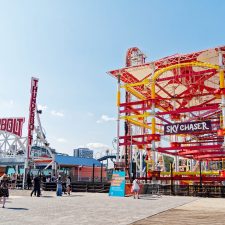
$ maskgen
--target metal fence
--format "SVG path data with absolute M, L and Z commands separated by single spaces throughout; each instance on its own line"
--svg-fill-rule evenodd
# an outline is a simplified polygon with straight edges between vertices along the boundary
M 165 195 L 169 195 L 188 196 L 207 197 L 217 197 L 224 198 L 225 196 L 225 186 L 207 185 L 202 186 L 198 185 L 170 185 L 150 184 L 144 184 L 141 194 L 150 194 Z
M 109 193 L 110 183 L 104 182 L 72 182 L 71 185 L 72 191 L 75 192 L 92 192 L 105 193 Z M 46 191 L 56 191 L 56 186 L 57 186 L 56 182 L 46 182 L 42 184 L 42 189 Z M 64 182 L 63 185 L 63 189 L 67 188 L 66 187 L 66 185 Z

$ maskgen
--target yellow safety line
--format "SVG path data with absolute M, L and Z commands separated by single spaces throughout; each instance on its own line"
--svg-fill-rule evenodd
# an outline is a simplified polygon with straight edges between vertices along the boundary
M 128 87 L 124 88 L 130 93 L 136 97 L 142 100 L 146 100 L 146 98 L 141 94 L 137 91 L 132 88 Z
M 117 91 L 117 106 L 120 106 L 120 100 L 121 98 L 120 91 Z
M 142 118 L 150 116 L 150 113 L 149 112 L 145 112 L 144 114 L 135 115 L 125 116 L 120 117 L 120 119 L 126 119 L 124 120 L 128 119 L 137 118 Z
M 194 62 L 182 63 L 169 66 L 161 69 L 155 72 L 152 78 L 151 93 L 152 99 L 155 99 L 155 84 L 156 80 L 159 76 L 165 72 L 169 71 L 173 69 L 178 68 L 189 66 L 192 66 L 205 67 L 214 69 L 219 70 L 220 67 L 218 65 L 210 64 L 211 63 L 197 62 L 198 61 Z M 221 78 L 223 76 L 221 75 L 220 75 Z M 222 72 L 220 73 L 222 74 Z
M 152 119 L 152 134 L 155 134 L 156 130 L 156 121 L 154 116 Z
M 138 121 L 128 118 L 127 121 L 128 121 L 133 124 L 135 125 L 149 129 L 151 129 L 151 126 L 150 126 L 146 124 L 144 124 Z
M 200 172 L 173 172 L 173 175 L 200 175 Z M 206 171 L 202 172 L 202 175 L 219 175 L 219 172 L 217 171 Z M 172 173 L 168 172 L 161 172 L 161 175 L 169 175 Z
M 144 80 L 139 82 L 133 83 L 129 83 L 121 86 L 121 88 L 133 87 L 137 86 L 146 85 L 150 83 L 151 82 L 147 79 Z
M 150 126 L 146 124 L 144 124 L 138 121 L 128 118 L 127 117 L 127 121 L 137 126 L 144 127 L 144 128 L 151 129 L 151 126 Z M 163 131 L 161 130 L 156 128 L 156 131 L 161 132 Z
M 224 72 L 221 68 L 219 72 L 220 78 L 220 88 L 224 88 L 225 87 L 224 82 Z
M 222 169 L 225 170 L 225 158 L 223 158 L 222 161 Z
M 193 66 L 204 67 L 210 68 L 218 70 L 220 67 L 218 65 L 210 64 L 211 63 L 197 62 L 198 61 L 194 62 L 182 63 L 169 66 L 161 69 L 155 72 L 155 73 L 152 79 L 154 83 L 155 81 L 161 74 L 165 72 L 173 69 L 178 68 L 189 66 Z

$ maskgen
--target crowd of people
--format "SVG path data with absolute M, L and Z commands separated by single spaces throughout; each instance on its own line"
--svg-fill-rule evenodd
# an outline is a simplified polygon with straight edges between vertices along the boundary
M 59 174 L 57 178 L 54 174 L 53 177 L 50 173 L 49 176 L 39 175 L 33 176 L 33 175 L 29 173 L 27 174 L 26 185 L 26 186 L 29 191 L 32 187 L 32 190 L 30 194 L 31 198 L 34 194 L 37 198 L 41 196 L 41 186 L 42 182 L 56 182 L 57 185 L 56 190 L 56 195 L 58 196 L 62 196 L 62 193 L 70 195 L 71 191 L 71 178 L 70 176 L 66 176 L 64 182 L 61 180 L 63 180 L 61 176 Z M 0 203 L 2 200 L 2 208 L 5 208 L 6 198 L 10 197 L 9 196 L 9 188 L 14 188 L 16 187 L 17 177 L 16 175 L 7 176 L 5 173 L 0 179 Z M 140 188 L 139 183 L 137 179 L 134 179 L 132 183 L 131 191 L 133 194 L 134 198 L 140 199 L 139 198 L 139 194 Z M 65 186 L 62 185 L 65 184 Z
M 70 195 L 71 191 L 71 178 L 70 176 L 66 176 L 64 182 L 62 182 L 62 178 L 60 175 L 57 177 L 53 175 L 49 174 L 49 176 L 42 175 L 38 175 L 34 176 L 28 172 L 26 180 L 26 186 L 27 190 L 33 189 L 32 190 L 30 194 L 31 198 L 34 194 L 37 198 L 41 196 L 41 189 L 42 183 L 47 182 L 54 182 L 57 184 L 56 193 L 57 196 L 62 196 L 62 193 Z M 15 174 L 13 174 L 9 176 L 5 174 L 4 175 L 0 177 L 0 204 L 2 201 L 2 208 L 5 208 L 6 198 L 10 197 L 9 196 L 9 189 L 13 189 L 17 187 L 17 185 L 18 179 L 22 179 L 22 177 L 20 177 Z M 65 187 L 64 185 L 65 182 Z
M 57 185 L 56 192 L 57 196 L 62 196 L 62 193 L 70 195 L 71 191 L 71 177 L 69 176 L 66 177 L 65 187 L 63 187 L 62 179 L 60 175 L 56 181 Z
M 33 195 L 33 194 L 38 197 L 40 197 L 41 193 L 41 185 L 42 183 L 46 183 L 53 182 L 57 184 L 56 191 L 56 195 L 58 196 L 62 196 L 62 193 L 70 195 L 71 191 L 71 178 L 70 176 L 66 176 L 64 182 L 60 174 L 58 177 L 54 175 L 49 174 L 48 176 L 43 175 L 41 176 L 38 175 L 34 177 L 33 176 L 28 174 L 27 177 L 27 189 L 30 189 L 30 187 L 33 187 L 31 194 L 31 198 Z M 65 187 L 64 185 L 65 182 Z

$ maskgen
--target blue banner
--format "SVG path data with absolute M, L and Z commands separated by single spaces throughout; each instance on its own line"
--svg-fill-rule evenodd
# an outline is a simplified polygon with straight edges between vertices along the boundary
M 109 196 L 111 196 L 124 197 L 125 195 L 125 172 L 123 171 L 113 171 L 112 179 L 109 193 Z

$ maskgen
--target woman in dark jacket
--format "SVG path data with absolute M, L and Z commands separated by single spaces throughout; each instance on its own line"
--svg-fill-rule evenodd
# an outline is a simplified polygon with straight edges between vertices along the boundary
M 29 172 L 27 175 L 27 189 L 29 190 L 31 188 L 32 184 L 31 176 Z
M 8 184 L 8 179 L 7 175 L 3 175 L 0 182 L 0 199 L 4 198 L 3 199 L 3 203 L 2 208 L 6 208 L 5 207 L 6 198 L 9 197 Z

